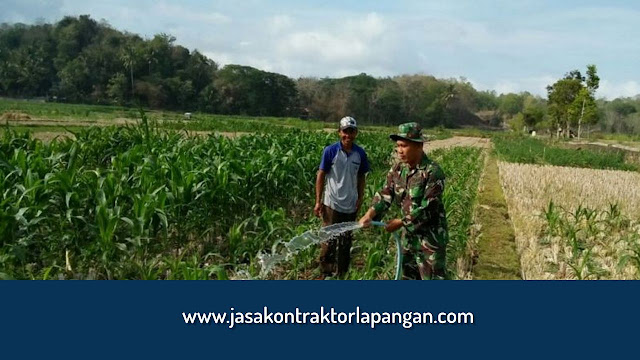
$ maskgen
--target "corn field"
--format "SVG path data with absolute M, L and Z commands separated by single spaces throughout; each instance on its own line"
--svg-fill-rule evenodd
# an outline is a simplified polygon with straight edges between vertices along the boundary
M 256 253 L 306 230 L 320 226 L 319 220 L 311 216 L 315 175 L 323 147 L 335 141 L 335 133 L 295 131 L 246 136 L 233 139 L 218 136 L 188 138 L 177 133 L 153 128 L 144 120 L 139 126 L 92 128 L 76 133 L 76 140 L 62 139 L 47 144 L 6 128 L 0 142 L 0 277 L 24 279 L 205 279 L 254 278 L 258 273 Z M 451 219 L 452 245 L 457 257 L 464 247 L 480 164 L 480 150 L 458 149 L 434 154 L 449 175 L 448 190 L 445 200 Z M 394 256 L 388 251 L 390 243 L 379 234 L 364 235 L 354 250 L 367 260 L 355 265 L 351 278 L 383 278 L 393 263 L 384 259 Z M 377 175 L 387 171 L 393 145 L 386 135 L 362 133 L 357 140 L 367 151 L 374 170 L 368 181 L 367 201 L 385 178 Z M 316 254 L 314 249 L 280 270 L 276 278 L 308 278 Z

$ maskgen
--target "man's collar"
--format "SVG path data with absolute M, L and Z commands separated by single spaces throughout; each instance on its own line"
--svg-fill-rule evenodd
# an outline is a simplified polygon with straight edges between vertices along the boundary
M 426 169 L 431 162 L 431 160 L 427 157 L 426 153 L 423 152 L 422 158 L 420 162 L 417 166 L 417 168 L 422 170 Z
M 416 167 L 413 171 L 417 170 L 417 169 L 421 170 L 425 170 L 431 162 L 431 160 L 427 157 L 426 153 L 423 152 L 423 154 L 420 163 L 418 163 Z M 407 171 L 412 171 L 412 170 L 409 165 L 409 164 L 403 162 L 401 165 L 402 167 L 407 169 Z

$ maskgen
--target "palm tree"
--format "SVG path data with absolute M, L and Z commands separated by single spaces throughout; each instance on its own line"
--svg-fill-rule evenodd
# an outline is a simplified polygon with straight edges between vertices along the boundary
M 124 47 L 120 55 L 120 58 L 126 68 L 130 69 L 131 88 L 131 92 L 133 98 L 134 95 L 134 74 L 133 70 L 137 62 L 137 50 L 131 45 L 129 45 Z
M 449 115 L 450 105 L 452 101 L 456 98 L 457 92 L 456 88 L 455 83 L 448 84 L 446 89 L 440 98 L 440 103 L 442 107 L 443 111 L 441 118 L 441 126 L 447 126 L 447 118 Z

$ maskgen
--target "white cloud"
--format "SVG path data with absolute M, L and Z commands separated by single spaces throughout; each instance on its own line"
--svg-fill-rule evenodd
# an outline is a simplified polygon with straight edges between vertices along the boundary
M 476 89 L 481 90 L 494 90 L 498 95 L 502 93 L 518 93 L 526 91 L 539 96 L 546 98 L 547 94 L 546 87 L 559 79 L 548 75 L 543 76 L 514 79 L 502 79 L 490 84 L 483 83 L 472 80 L 469 80 Z M 630 80 L 619 82 L 614 82 L 607 80 L 601 80 L 599 88 L 596 92 L 596 97 L 600 98 L 602 97 L 610 100 L 619 97 L 633 97 L 640 94 L 640 83 L 634 80 Z
M 317 31 L 313 32 L 303 32 L 291 34 L 283 39 L 280 43 L 278 49 L 279 53 L 289 56 L 294 56 L 306 58 L 319 59 L 335 63 L 341 61 L 351 63 L 355 60 L 362 59 L 368 52 L 370 48 L 366 43 L 355 37 L 349 38 L 323 31 Z
M 356 20 L 352 20 L 348 21 L 346 25 L 346 29 L 348 33 L 356 34 L 360 37 L 364 39 L 370 40 L 374 39 L 378 37 L 385 31 L 387 27 L 382 17 L 375 13 L 368 13 L 364 19 Z
M 493 90 L 499 95 L 509 93 L 518 93 L 527 91 L 534 95 L 537 95 L 542 97 L 546 97 L 547 93 L 546 87 L 556 81 L 552 76 L 546 75 L 541 76 L 510 79 L 500 79 L 490 84 L 483 83 L 470 79 L 469 80 L 476 90 Z
M 512 54 L 539 53 L 569 41 L 567 37 L 563 34 L 536 28 L 507 28 L 503 25 L 499 26 L 487 22 L 469 21 L 452 18 L 425 18 L 420 21 L 420 26 L 413 25 L 409 30 L 411 37 L 421 43 L 430 44 L 451 49 L 472 50 L 481 53 L 488 53 L 492 55 Z
M 615 83 L 607 80 L 601 80 L 599 89 L 595 92 L 597 97 L 604 97 L 608 99 L 613 99 L 619 97 L 633 97 L 640 94 L 640 85 L 637 81 L 631 80 L 620 82 Z
M 493 90 L 495 90 L 497 94 L 515 93 L 519 92 L 520 88 L 520 85 L 512 81 L 505 80 L 507 81 L 501 81 L 497 83 L 493 86 Z
M 272 33 L 278 33 L 284 30 L 286 30 L 292 27 L 293 23 L 292 19 L 287 15 L 279 15 L 268 18 L 267 25 L 269 29 Z
M 347 19 L 343 21 L 335 21 L 330 24 L 310 30 L 295 31 L 280 37 L 276 42 L 276 57 L 293 60 L 289 63 L 295 66 L 295 62 L 306 62 L 313 61 L 319 68 L 330 69 L 330 75 L 341 73 L 350 68 L 360 68 L 355 73 L 363 72 L 367 68 L 380 65 L 381 60 L 388 56 L 391 49 L 385 47 L 388 42 L 384 38 L 387 27 L 382 17 L 372 12 L 359 19 Z
M 219 24 L 227 24 L 231 22 L 231 18 L 221 13 L 208 11 L 194 11 L 182 6 L 171 5 L 165 2 L 161 2 L 150 9 L 155 12 L 160 16 L 168 18 L 178 22 L 187 21 L 191 21 L 208 23 Z
M 233 60 L 233 55 L 232 55 L 228 53 L 217 52 L 207 51 L 202 51 L 202 54 L 209 58 L 213 60 L 221 67 L 228 64 L 234 63 Z

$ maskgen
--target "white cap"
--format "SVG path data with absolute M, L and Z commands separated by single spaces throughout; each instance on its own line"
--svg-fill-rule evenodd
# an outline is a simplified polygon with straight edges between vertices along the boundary
M 340 130 L 343 130 L 347 128 L 352 128 L 357 129 L 357 127 L 356 120 L 353 118 L 349 116 L 345 116 L 347 117 L 343 117 L 340 121 Z

